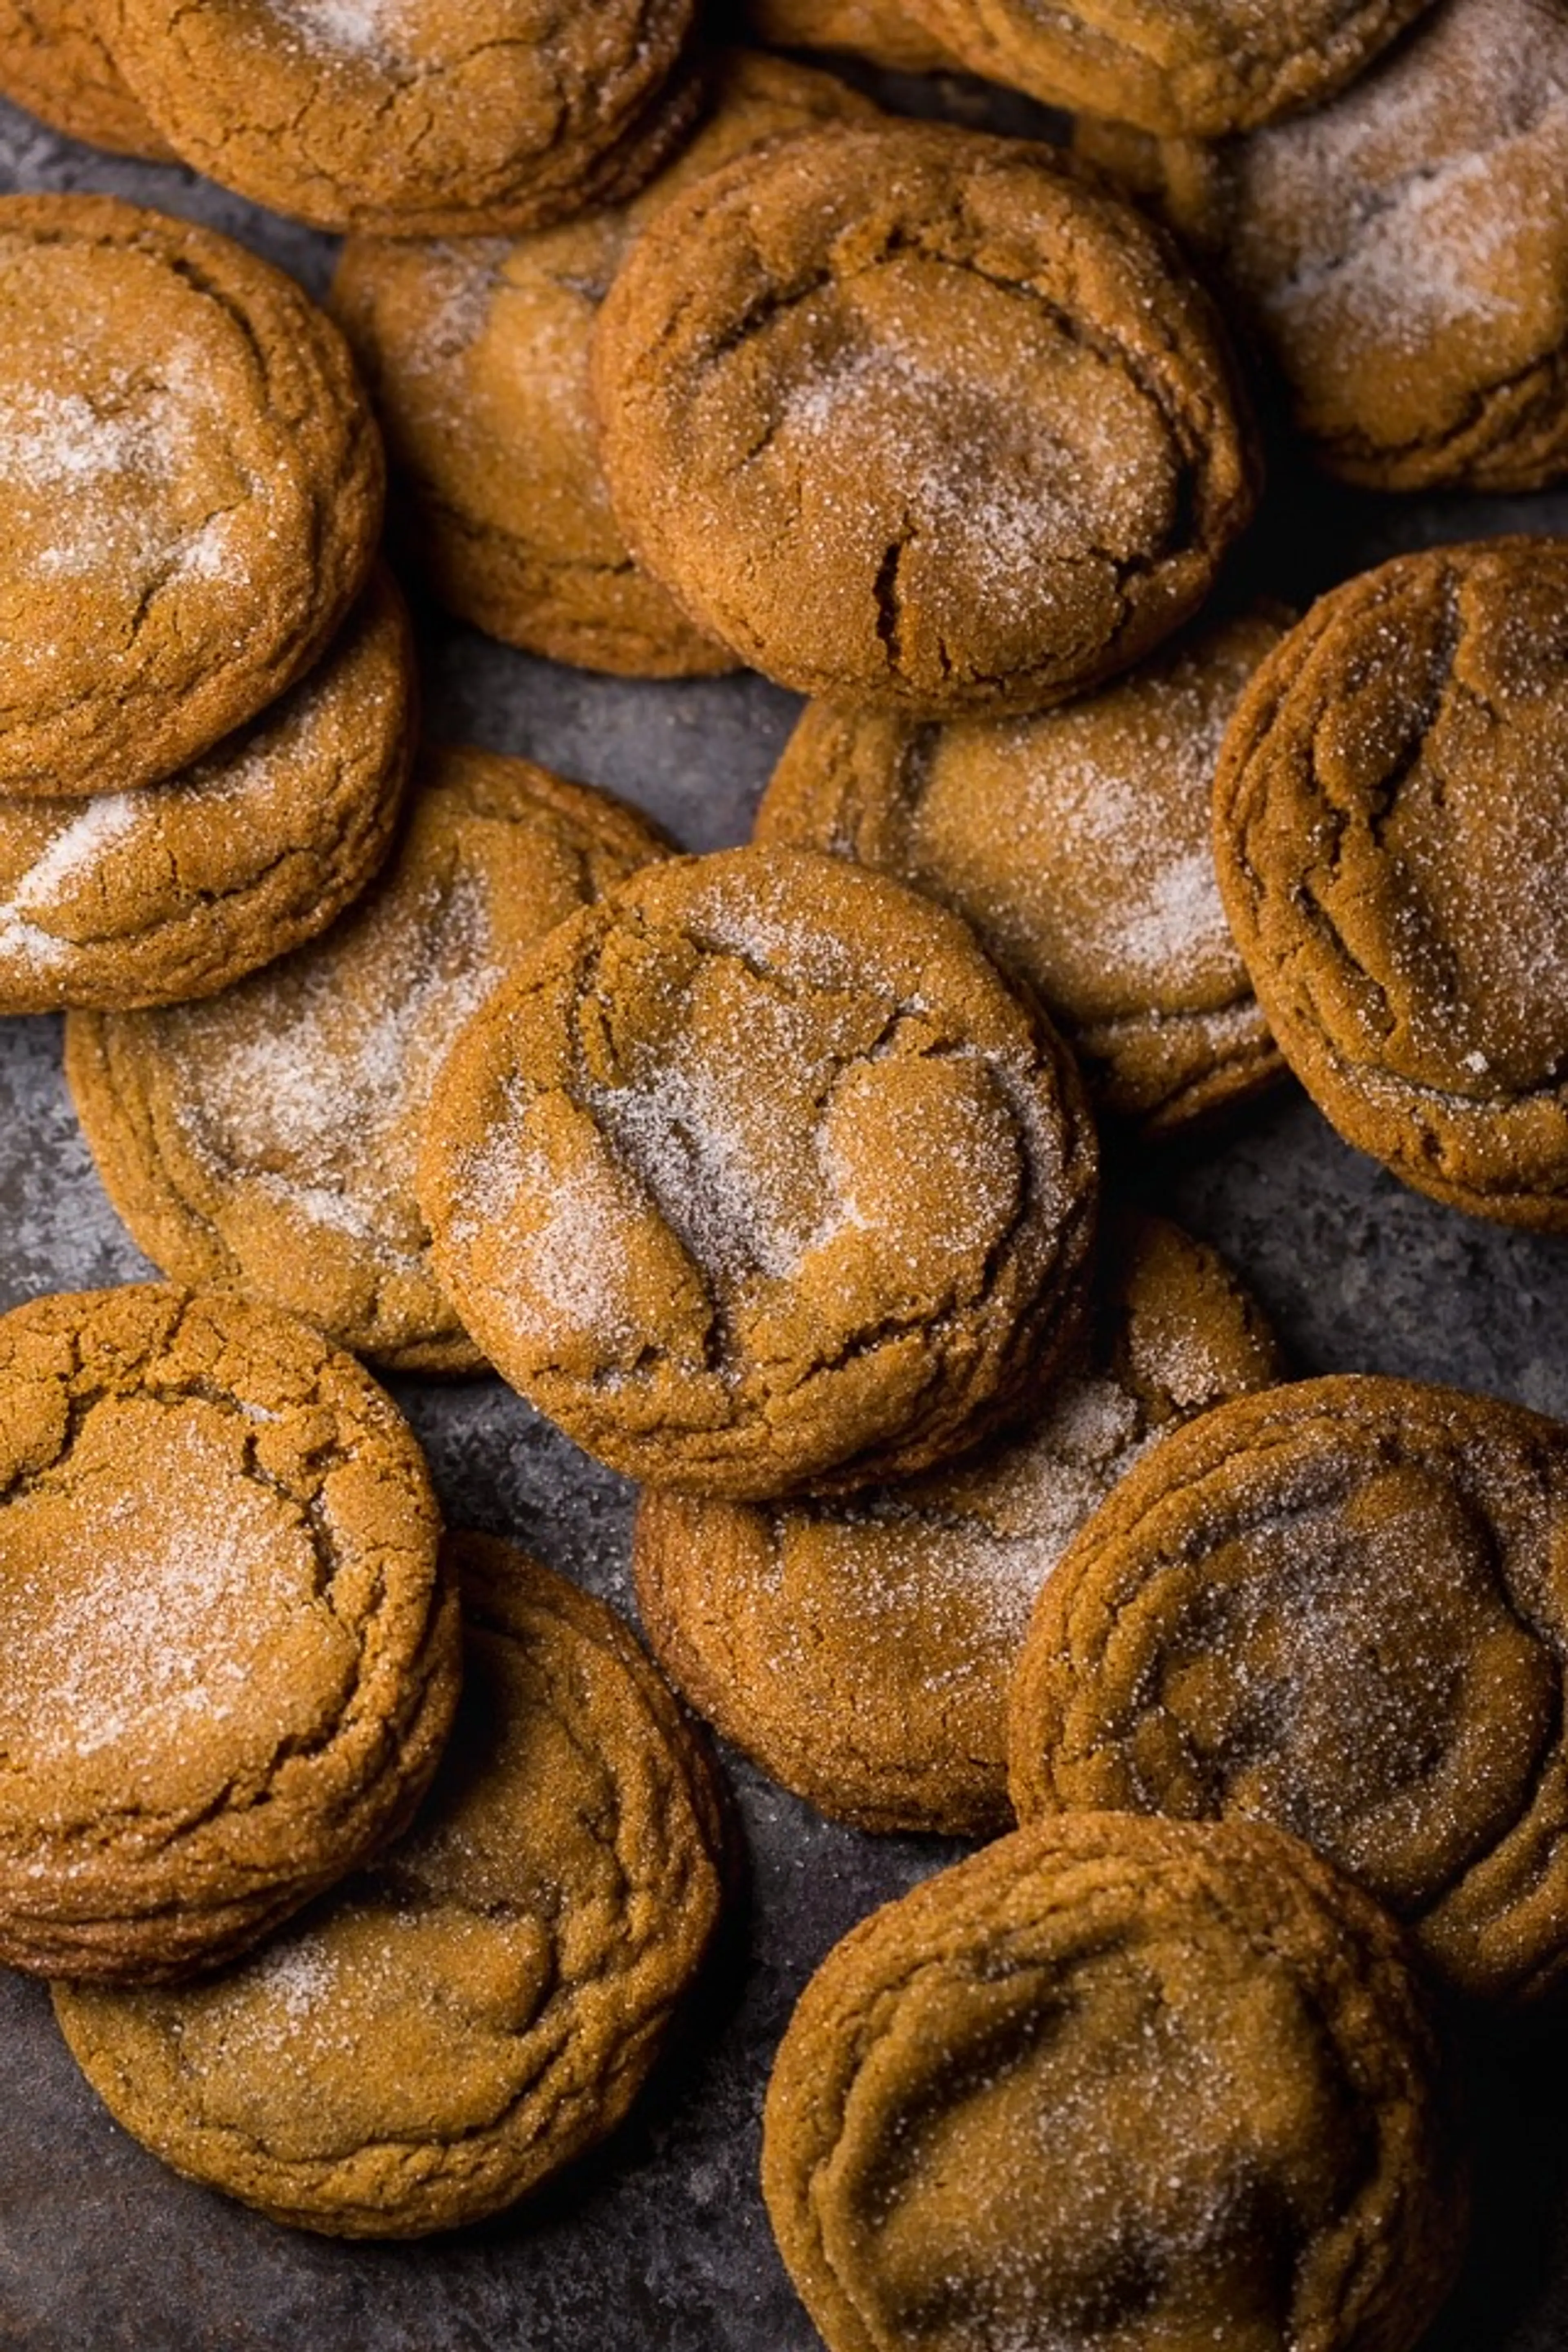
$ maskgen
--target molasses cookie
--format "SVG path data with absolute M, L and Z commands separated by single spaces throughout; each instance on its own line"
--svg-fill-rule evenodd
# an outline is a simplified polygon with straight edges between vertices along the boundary
M 1274 1350 L 1254 1307 L 1214 1254 L 1163 1221 L 1141 1220 L 1112 1231 L 1102 1252 L 1093 1332 L 1023 1433 L 921 1477 L 833 1503 L 805 1497 L 768 1507 L 648 1490 L 641 1500 L 633 1546 L 639 1609 L 657 1654 L 692 1704 L 772 1775 L 831 1815 L 870 1828 L 991 1834 L 1011 1822 L 1005 1787 L 1005 1691 L 1040 1584 L 1085 1518 L 1161 1430 L 1278 1376 Z
M 440 1771 L 410 1832 L 237 1969 L 177 1989 L 128 1992 L 57 1986 L 56 2011 L 71 2050 L 119 2122 L 178 2169 L 258 2207 L 278 2221 L 337 2235 L 407 2237 L 470 2221 L 513 2201 L 612 2128 L 626 2109 L 701 1958 L 718 1915 L 717 1814 L 707 1769 L 669 1695 L 612 1612 L 500 1541 L 454 1538 L 465 1616 L 465 1695 Z
M 142 1248 L 174 1279 L 241 1288 L 307 1318 L 340 1343 L 402 1370 L 477 1370 L 483 1362 L 435 1282 L 413 1187 L 414 1163 L 435 1076 L 462 1024 L 521 954 L 587 899 L 665 849 L 652 826 L 605 793 L 567 782 L 523 760 L 467 749 L 425 754 L 405 831 L 392 866 L 370 895 L 321 939 L 206 1003 L 135 1013 L 75 1016 L 67 1026 L 66 1067 L 79 1118 L 107 1191 Z
M 1154 1137 L 1265 1084 L 1282 1070 L 1226 922 L 1214 873 L 1209 808 L 1218 744 L 1244 683 L 1283 631 L 1272 617 L 1258 613 L 1205 627 L 1099 692 L 1031 719 L 923 724 L 891 712 L 808 707 L 785 750 L 757 814 L 755 838 L 816 847 L 879 867 L 942 899 L 967 919 L 992 956 L 1037 992 L 1078 1054 L 1097 1107 Z
M 557 929 L 489 1001 L 462 1035 L 434 1094 L 417 1181 L 440 1278 L 473 1338 L 510 1381 L 593 1454 L 647 1482 L 757 1498 L 815 1483 L 840 1488 L 914 1471 L 979 1440 L 1046 1380 L 1077 1326 L 1093 1220 L 1096 1152 L 1069 1055 L 1006 989 L 958 919 L 882 877 L 805 852 L 754 847 L 652 865 Z
M 1457 2267 L 1466 2200 L 1447 2137 L 1453 2104 L 1418 1984 L 1393 1923 L 1294 1841 L 1256 1824 L 1207 1828 L 1110 1814 L 1039 1824 L 1001 1841 L 869 1916 L 833 1950 L 803 1993 L 779 2052 L 765 2105 L 762 2184 L 786 2266 L 831 2352 L 1155 2351 L 1211 2345 L 1239 2352 L 1405 2352 L 1424 2333 Z
M 66 1005 L 133 1007 L 210 994 L 323 929 L 374 873 L 390 840 L 413 746 L 413 645 L 401 596 L 383 572 L 315 669 L 252 722 L 176 777 L 135 790 L 65 802 L 0 799 L 0 1012 L 26 1013 Z
M 1215 791 L 1215 855 L 1227 912 L 1261 1003 L 1285 1056 L 1340 1134 L 1418 1189 L 1468 1213 L 1553 1231 L 1568 1228 L 1568 541 L 1507 539 L 1402 556 L 1323 596 L 1256 674 L 1227 731 Z
M 1044 8 L 1035 0 L 909 0 L 910 10 L 971 69 L 1051 103 L 1163 133 L 1211 138 L 1321 103 L 1364 68 L 1432 0 L 1058 0 Z
M 1088 688 L 1146 653 L 1200 602 L 1252 502 L 1251 466 L 1216 321 L 1205 298 L 1128 205 L 1089 186 L 1041 146 L 925 123 L 828 126 L 725 166 L 666 206 L 627 257 L 601 312 L 594 358 L 606 475 L 631 547 L 699 622 L 757 669 L 803 691 L 933 716 L 1037 709 Z
M 1560 1704 L 1568 1633 L 1568 1430 L 1515 1406 L 1370 1375 L 1307 1381 L 1226 1404 L 1171 1435 L 1133 1468 L 1084 1529 L 1041 1594 L 1011 1696 L 1011 1789 L 1019 1814 L 1112 1807 L 1198 1818 L 1266 1818 L 1304 1838 L 1408 1923 L 1433 1969 L 1470 1996 L 1520 2000 L 1552 1988 L 1568 1967 L 1568 1765 Z
M 456 1598 L 437 1568 L 438 1517 L 413 1433 L 360 1367 L 302 1324 L 249 1302 L 148 1285 L 37 1298 L 0 1318 L 0 1738 L 8 1763 L 0 1802 L 0 1958 L 41 1973 L 122 1981 L 172 1975 L 237 1952 L 356 1864 L 406 1819 L 434 1769 L 456 1699 L 459 1652 Z
M 1568 469 L 1568 215 L 1561 197 L 1568 170 L 1568 13 L 1558 0 L 1446 0 L 1368 75 L 1319 112 L 1208 151 L 1173 143 L 1147 159 L 1163 210 L 1202 247 L 1284 379 L 1295 425 L 1333 471 L 1378 489 L 1409 490 L 1447 486 L 1508 492 L 1542 488 Z M 1097 139 L 1089 151 L 1117 163 Z
M 721 60 L 712 113 L 689 147 L 632 203 L 506 244 L 485 238 L 436 243 L 358 237 L 346 243 L 332 286 L 331 305 L 364 368 L 409 499 L 411 532 L 434 590 L 452 610 L 505 641 L 552 658 L 632 675 L 705 675 L 734 667 L 734 655 L 692 626 L 663 589 L 633 564 L 611 509 L 599 462 L 589 385 L 589 347 L 596 311 L 626 249 L 674 193 L 763 139 L 839 117 L 873 117 L 876 109 L 831 76 L 739 50 Z
M 45 797 L 115 792 L 172 774 L 249 719 L 306 671 L 330 642 L 367 576 L 380 527 L 382 446 L 339 331 L 282 273 L 218 234 L 96 195 L 0 197 L 0 793 Z
M 103 0 L 104 28 L 121 72 L 180 157 L 222 185 L 322 229 L 433 236 L 527 229 L 632 194 L 688 132 L 701 89 L 684 56 L 694 0 L 599 0 L 592 8 L 537 5 L 531 0 Z
M 99 28 L 94 0 L 0 0 L 0 93 L 64 134 L 115 152 L 161 161 L 173 154 L 115 68 Z

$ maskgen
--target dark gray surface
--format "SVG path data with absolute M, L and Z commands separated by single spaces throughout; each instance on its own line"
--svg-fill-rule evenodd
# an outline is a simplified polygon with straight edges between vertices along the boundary
M 167 2173 L 108 2120 L 58 2042 L 42 1987 L 0 1975 L 8 2095 L 0 2105 L 0 2345 L 45 2352 L 447 2352 L 522 2347 L 532 2352 L 807 2352 L 817 2342 L 777 2263 L 754 2185 L 759 2109 L 770 2056 L 796 1991 L 826 1948 L 867 1909 L 921 1877 L 951 1851 L 928 1841 L 872 1839 L 835 1829 L 728 1758 L 750 1859 L 751 1893 L 684 2034 L 617 2141 L 540 2200 L 486 2229 L 411 2248 L 347 2247 L 285 2231 Z M 1454 1381 L 1568 1415 L 1568 1253 L 1562 1244 L 1472 1223 L 1419 1199 L 1342 1147 L 1293 1089 L 1206 1140 L 1140 1163 L 1127 1180 L 1224 1247 L 1266 1301 L 1301 1370 L 1370 1369 Z M 742 837 L 795 704 L 755 678 L 679 686 L 620 686 L 528 660 L 438 622 L 427 629 L 428 704 L 436 730 L 531 755 L 636 799 L 694 849 Z M 1560 2034 L 1478 2063 L 1474 2124 L 1482 2149 L 1479 2234 L 1467 2280 L 1430 2352 L 1556 2352 L 1568 2342 L 1567 2055 Z M 398 1387 L 428 1447 L 448 1517 L 514 1535 L 591 1588 L 625 1604 L 628 1490 L 582 1457 L 498 1383 Z M 59 1079 L 57 1023 L 0 1021 L 0 1306 L 44 1290 L 133 1278 L 147 1272 L 99 1192 Z M 1400 546 L 1517 527 L 1568 527 L 1568 500 L 1378 502 L 1284 478 L 1248 564 L 1260 583 L 1298 599 Z M 0 188 L 98 188 L 213 221 L 322 289 L 331 246 L 174 170 L 121 163 L 61 142 L 0 103 Z

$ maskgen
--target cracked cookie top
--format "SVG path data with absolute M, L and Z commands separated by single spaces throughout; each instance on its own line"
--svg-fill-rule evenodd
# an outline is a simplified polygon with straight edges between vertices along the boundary
M 395 1408 L 354 1362 L 301 1323 L 245 1300 L 148 1285 L 37 1298 L 0 1319 L 0 1957 L 40 1973 L 115 1980 L 173 1975 L 237 1952 L 359 1861 L 405 1818 L 430 1777 L 455 1705 L 458 1659 L 455 1595 L 437 1570 L 437 1515 L 420 1449 Z
M 1160 1432 L 1277 1376 L 1277 1356 L 1255 1307 L 1215 1255 L 1162 1220 L 1142 1218 L 1115 1224 L 1102 1244 L 1093 1326 L 1021 1433 L 924 1476 L 830 1502 L 806 1497 L 766 1507 L 647 1490 L 635 1524 L 634 1561 L 640 1613 L 657 1654 L 697 1709 L 778 1779 L 831 1815 L 872 1828 L 991 1835 L 1012 1823 L 1005 1789 L 1005 1694 L 1038 1589 L 1084 1519 Z
M 1118 1808 L 1200 1819 L 1267 1819 L 1303 1838 L 1407 1923 L 1431 1968 L 1468 1996 L 1519 2002 L 1552 1990 L 1568 1969 L 1568 1752 L 1563 1727 L 1563 1666 L 1568 1648 L 1568 1430 L 1521 1408 L 1443 1389 L 1366 1375 L 1298 1382 L 1221 1406 L 1156 1445 L 1089 1521 L 1041 1594 L 1014 1684 L 1009 1737 L 1012 1793 L 1021 1819 L 1065 1810 Z
M 1506 493 L 1544 488 L 1568 469 L 1568 218 L 1561 196 L 1568 173 L 1568 8 L 1562 0 L 1444 0 L 1384 61 L 1321 110 L 1208 152 L 1173 142 L 1143 158 L 1161 209 L 1205 248 L 1286 380 L 1295 424 L 1333 471 L 1378 489 L 1462 487 Z
M 1321 103 L 1357 74 L 1433 0 L 905 0 L 910 13 L 970 69 L 1053 104 L 1162 134 L 1211 139 Z
M 858 1925 L 830 1954 L 803 1993 L 779 2050 L 763 2111 L 763 2188 L 784 2263 L 832 2352 L 1139 2352 L 1215 2346 L 1246 2352 L 1408 2352 L 1431 2320 L 1459 2263 L 1466 2207 L 1452 2088 L 1419 1981 L 1393 1922 L 1293 1840 L 1259 1824 L 1202 1826 L 1105 1813 L 1034 1824 L 936 1875 Z
M 131 1007 L 209 995 L 322 929 L 368 880 L 388 846 L 411 757 L 414 654 L 406 614 L 388 572 L 381 572 L 316 668 L 251 723 L 176 776 L 138 789 L 68 801 L 0 799 L 0 1011 L 21 1013 L 68 1005 Z
M 1401 557 L 1324 595 L 1256 674 L 1226 735 L 1215 793 L 1215 856 L 1229 919 L 1279 1045 L 1340 1134 L 1419 1189 L 1470 1213 L 1554 1231 L 1568 1228 L 1568 541 L 1506 539 Z
M 1206 625 L 1098 692 L 1028 719 L 921 723 L 894 713 L 811 705 L 797 724 L 757 813 L 755 838 L 816 847 L 879 867 L 944 901 L 972 923 L 986 950 L 1037 992 L 1076 1051 L 1096 1107 L 1152 1136 L 1170 1131 L 1278 1076 L 1282 1068 L 1224 916 L 1210 845 L 1211 784 L 1221 738 L 1245 681 L 1282 633 L 1282 622 L 1260 612 Z
M 702 1958 L 719 1914 L 718 1814 L 708 1767 L 669 1695 L 626 1630 L 606 1607 L 493 1538 L 450 1538 L 465 1610 L 464 1695 L 442 1767 L 413 1827 L 396 1844 L 237 1967 L 179 1989 L 130 1991 L 57 1986 L 56 2011 L 73 2053 L 120 2123 L 179 2169 L 295 2225 L 338 2235 L 405 2237 L 469 2222 L 516 2200 L 607 2132 L 628 2106 Z
M 931 124 L 825 127 L 724 166 L 667 206 L 629 255 L 601 311 L 594 362 L 606 476 L 631 548 L 698 621 L 755 668 L 802 691 L 933 715 L 1042 708 L 1131 664 L 1195 608 L 1252 504 L 1252 467 L 1216 321 L 1207 300 L 1132 209 L 1089 187 L 1041 147 Z
M 105 0 L 104 32 L 125 79 L 177 154 L 223 186 L 323 229 L 429 236 L 526 229 L 631 194 L 686 134 L 701 92 L 683 57 L 694 0 Z
M 522 953 L 586 900 L 666 849 L 654 827 L 607 794 L 563 781 L 523 760 L 473 750 L 438 749 L 423 756 L 401 845 L 374 890 L 323 937 L 203 1003 L 70 1020 L 65 1062 L 79 1116 L 106 1188 L 140 1245 L 173 1279 L 237 1286 L 309 1319 L 340 1343 L 404 1371 L 473 1371 L 483 1365 L 433 1276 L 412 1180 L 434 1077 L 462 1025 Z
M 842 1487 L 917 1469 L 976 1440 L 1047 1376 L 1076 1327 L 1093 1219 L 1096 1152 L 1070 1058 L 1049 1029 L 1013 997 L 957 919 L 884 877 L 805 852 L 754 847 L 651 866 L 553 933 L 470 1023 L 436 1088 L 418 1180 L 439 1275 L 467 1328 L 500 1371 L 591 1453 L 647 1482 L 756 1497 L 823 1482 Z
M 66 134 L 112 152 L 152 160 L 168 160 L 173 153 L 130 90 L 111 58 L 99 26 L 96 0 L 0 0 L 0 93 Z
M 97 196 L 23 196 L 0 198 L 0 792 L 14 796 L 87 795 L 145 784 L 186 765 L 293 683 L 325 648 L 366 579 L 380 527 L 383 473 L 380 440 L 339 331 L 284 274 L 217 233 Z
M 592 327 L 610 281 L 634 240 L 672 194 L 763 139 L 834 118 L 875 116 L 872 104 L 830 76 L 779 59 L 735 50 L 720 60 L 712 112 L 689 147 L 634 201 L 505 244 L 483 238 L 431 243 L 357 237 L 345 244 L 333 281 L 331 303 L 372 383 L 394 461 L 411 497 L 413 527 L 437 593 L 458 614 L 521 648 L 592 668 L 631 675 L 701 675 L 733 667 L 735 656 L 690 624 L 665 590 L 634 564 L 612 510 L 599 460 L 588 378 Z

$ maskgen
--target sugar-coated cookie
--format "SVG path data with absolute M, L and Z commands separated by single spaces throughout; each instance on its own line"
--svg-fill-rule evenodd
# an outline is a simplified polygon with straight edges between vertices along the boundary
M 1169 249 L 1131 207 L 1086 183 L 1044 147 L 936 124 L 829 126 L 726 165 L 667 205 L 627 257 L 600 313 L 594 359 L 606 476 L 632 551 L 699 622 L 756 669 L 805 692 L 934 716 L 1037 709 L 1090 687 L 1147 652 L 1197 606 L 1253 504 L 1252 462 L 1216 317 Z
M 1211 1827 L 1104 1814 L 1034 1825 L 932 1877 L 850 1931 L 807 1984 L 778 2053 L 764 2109 L 763 2186 L 784 2259 L 831 2352 L 1167 2351 L 1211 2345 L 1242 2352 L 1408 2352 L 1433 2315 L 1457 2268 L 1465 2219 L 1460 2164 L 1450 2141 L 1453 2103 L 1420 1988 L 1393 1923 L 1292 1839 L 1257 1824 Z
M 289 688 L 324 651 L 366 579 L 380 530 L 383 481 L 381 442 L 340 332 L 290 279 L 228 237 L 98 195 L 16 195 L 0 198 L 0 793 L 50 798 L 130 789 L 181 769 Z
M 0 1799 L 0 1958 L 40 1974 L 121 1981 L 175 1975 L 238 1951 L 348 1870 L 406 1820 L 433 1771 L 455 1705 L 459 1664 L 456 1593 L 437 1567 L 437 1512 L 420 1448 L 400 1413 L 356 1363 L 300 1322 L 239 1298 L 136 1284 L 115 1290 L 40 1297 L 0 1318 L 0 1738 L 8 1763 Z
M 1268 1819 L 1309 1842 L 1406 1921 L 1432 1969 L 1470 1996 L 1520 2001 L 1546 1992 L 1568 1973 L 1568 1759 L 1559 1702 L 1568 1641 L 1568 1429 L 1519 1407 L 1409 1381 L 1348 1374 L 1292 1384 L 1219 1406 L 1152 1448 L 1088 1523 L 1040 1596 L 1011 1694 L 1010 1782 L 1021 1820 L 1064 1809 L 1118 1807 L 1201 1819 Z
M 0 0 L 0 93 L 67 135 L 115 152 L 154 160 L 166 160 L 173 153 L 126 85 L 103 42 L 94 0 Z
M 437 1085 L 417 1180 L 438 1276 L 470 1333 L 502 1373 L 593 1454 L 647 1482 L 754 1497 L 827 1481 L 840 1487 L 913 1471 L 980 1439 L 1045 1381 L 1074 1334 L 1081 1304 L 1097 1191 L 1094 1139 L 1067 1049 L 1009 992 L 958 919 L 885 877 L 805 852 L 752 847 L 652 865 L 554 931 L 473 1018 Z
M 534 2188 L 617 2123 L 646 2074 L 705 1950 L 718 1915 L 717 1812 L 707 1765 L 647 1658 L 610 1610 L 494 1538 L 452 1538 L 465 1613 L 465 1692 L 448 1750 L 412 1830 L 237 1968 L 184 1987 L 130 1991 L 57 1986 L 55 2009 L 72 2051 L 118 2120 L 177 2168 L 295 2225 L 337 2235 L 407 2237 L 478 2220 Z

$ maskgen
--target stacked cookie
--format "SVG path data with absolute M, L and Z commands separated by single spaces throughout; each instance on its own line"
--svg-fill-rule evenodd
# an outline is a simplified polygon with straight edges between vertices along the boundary
M 371 574 L 382 514 L 380 440 L 341 338 L 289 278 L 217 235 L 105 199 L 9 197 L 0 204 L 0 457 L 8 520 L 0 563 L 5 696 L 0 728 L 0 1006 L 20 1012 L 65 1003 L 139 1004 L 210 992 L 319 929 L 363 887 L 387 848 L 407 765 L 414 687 L 407 622 L 390 580 Z

